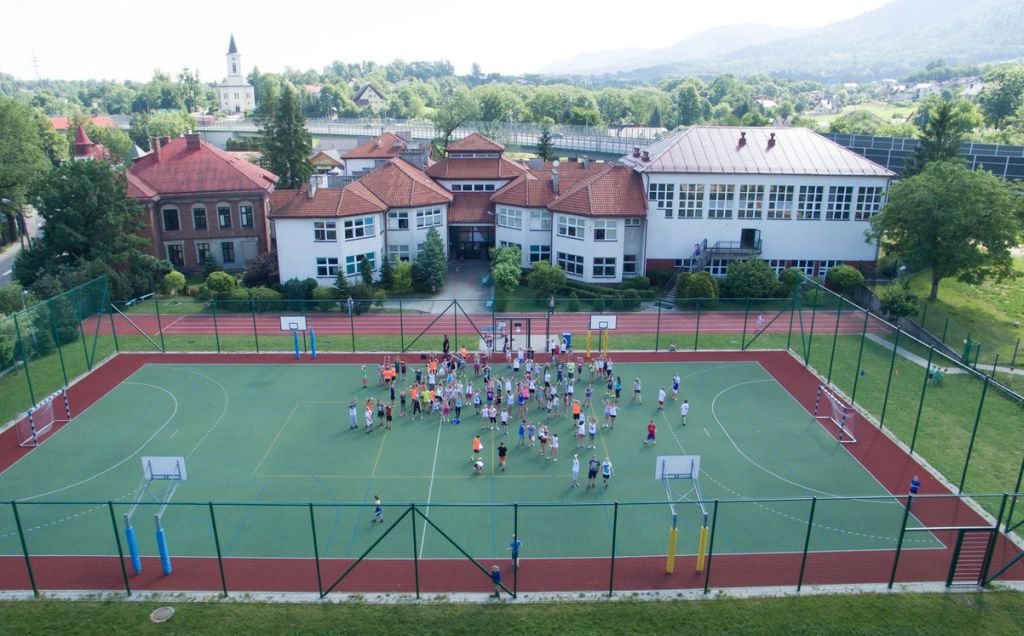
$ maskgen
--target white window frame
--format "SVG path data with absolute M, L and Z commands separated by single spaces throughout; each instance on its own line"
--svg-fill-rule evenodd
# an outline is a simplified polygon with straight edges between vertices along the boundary
M 497 222 L 498 226 L 521 230 L 523 225 L 522 210 L 515 208 L 511 208 L 504 206 L 498 206 L 497 211 Z
M 579 240 L 584 240 L 586 233 L 586 220 L 567 215 L 560 215 L 558 222 L 558 236 Z
M 530 231 L 551 231 L 552 215 L 550 211 L 544 210 L 532 210 L 530 213 Z
M 728 265 L 732 262 L 737 262 L 724 259 L 710 259 L 706 265 L 706 270 L 712 277 L 723 277 L 727 275 Z
M 813 277 L 816 269 L 817 261 L 815 260 L 795 260 L 793 266 L 801 270 L 801 271 L 807 278 Z
M 856 195 L 855 220 L 860 221 L 866 221 L 878 214 L 881 210 L 885 197 L 885 188 L 881 186 L 860 186 Z
M 851 213 L 854 197 L 854 186 L 831 186 L 828 192 L 826 212 L 826 220 L 831 221 L 849 221 L 851 218 Z
M 411 262 L 411 257 L 409 245 L 401 244 L 396 245 L 394 244 L 389 244 L 388 249 L 388 258 L 392 263 L 403 262 Z
M 208 218 L 208 211 L 206 205 L 194 205 L 192 208 L 192 220 L 193 230 L 198 231 L 208 231 L 209 227 Z M 198 227 L 196 223 L 197 216 L 196 212 L 202 212 L 201 218 L 203 219 L 203 227 Z
M 703 219 L 704 199 L 705 188 L 704 184 L 681 184 L 679 190 L 679 206 L 676 218 L 681 219 Z
M 760 184 L 755 185 L 740 185 L 737 191 L 737 219 L 742 220 L 760 220 L 763 216 L 763 204 L 765 193 L 765 186 Z
M 613 242 L 617 241 L 617 230 L 618 228 L 616 220 L 595 220 L 593 223 L 593 229 L 594 241 L 605 242 Z
M 334 221 L 314 221 L 313 225 L 314 233 L 314 242 L 337 242 L 337 223 Z
M 616 278 L 617 259 L 614 257 L 594 257 L 592 264 L 592 278 Z
M 771 185 L 768 192 L 767 220 L 792 220 L 795 197 L 795 186 L 791 185 Z
M 567 276 L 584 277 L 585 260 L 583 256 L 558 251 L 556 264 L 564 270 Z
M 551 245 L 530 245 L 529 262 L 532 263 L 543 261 L 551 262 Z
M 624 220 L 624 226 L 628 228 L 629 227 L 642 227 L 642 219 L 638 217 L 630 217 L 625 219 Z
M 255 224 L 254 207 L 251 202 L 243 202 L 239 204 L 239 209 L 240 227 L 243 228 L 249 229 L 253 228 Z M 249 224 L 246 223 L 246 219 L 248 216 Z
M 181 230 L 180 211 L 176 206 L 168 206 L 161 208 L 161 226 L 164 232 L 177 232 Z M 168 229 L 167 214 L 172 211 L 176 220 L 176 227 L 173 229 Z
M 433 207 L 429 208 L 416 209 L 416 229 L 424 229 L 434 227 L 441 227 L 443 224 L 442 212 L 440 207 Z
M 648 197 L 650 201 L 655 201 L 655 205 L 656 209 L 665 211 L 665 218 L 672 218 L 674 210 L 675 188 L 675 184 L 671 183 L 652 183 L 649 183 Z
M 522 254 L 522 245 L 518 243 L 507 241 L 499 241 L 498 248 L 508 247 L 517 248 L 520 252 L 520 257 Z
M 407 211 L 392 211 L 387 214 L 388 231 L 404 231 L 410 229 L 409 222 L 409 216 Z
M 798 192 L 796 220 L 811 221 L 817 221 L 821 220 L 821 216 L 824 198 L 824 186 L 800 186 Z
M 817 277 L 821 280 L 825 280 L 828 270 L 833 267 L 840 265 L 845 264 L 845 260 L 824 260 L 819 262 Z
M 709 187 L 708 220 L 731 220 L 733 217 L 736 199 L 735 196 L 736 188 L 734 184 L 711 184 Z
M 344 236 L 346 241 L 363 239 L 375 236 L 374 227 L 374 218 L 370 216 L 346 220 L 344 223 Z
M 638 263 L 638 255 L 634 254 L 624 254 L 623 257 L 622 271 L 623 277 L 631 276 L 635 276 L 638 271 L 637 267 Z
M 339 259 L 336 257 L 315 257 L 316 267 L 316 278 L 336 278 L 339 270 Z
M 231 217 L 231 206 L 227 203 L 218 203 L 216 207 L 217 221 L 218 229 L 231 229 L 233 225 L 233 221 Z M 221 214 L 226 210 L 226 217 Z M 227 222 L 226 224 L 224 223 L 225 217 Z
M 355 276 L 360 274 L 360 270 L 359 268 L 360 262 L 363 257 L 367 258 L 370 262 L 371 266 L 371 271 L 376 271 L 376 255 L 374 251 L 361 254 L 349 255 L 345 257 L 345 272 L 346 276 Z

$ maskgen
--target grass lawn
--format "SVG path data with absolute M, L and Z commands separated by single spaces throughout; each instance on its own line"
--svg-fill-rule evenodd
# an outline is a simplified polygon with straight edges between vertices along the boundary
M 1024 278 L 1024 258 L 1016 258 L 1014 265 L 1021 277 L 1000 282 L 988 281 L 979 285 L 973 285 L 950 279 L 941 280 L 937 301 L 922 304 L 917 320 L 938 337 L 945 335 L 944 342 L 958 352 L 962 351 L 964 339 L 968 336 L 982 343 L 978 359 L 979 366 L 985 363 L 992 365 L 997 354 L 1001 365 L 1010 365 L 1018 340 L 1024 338 Z M 922 271 L 911 275 L 911 289 L 922 301 L 927 297 L 930 285 L 930 272 Z M 1024 348 L 1017 352 L 1017 363 L 1024 359 Z
M 870 101 L 845 107 L 840 113 L 823 115 L 807 115 L 812 119 L 823 124 L 827 125 L 842 115 L 858 111 L 866 111 L 882 119 L 887 123 L 894 120 L 902 121 L 914 113 L 915 107 L 911 105 L 899 105 L 876 101 Z
M 993 636 L 1019 634 L 1024 615 L 1024 594 L 1013 592 L 824 596 L 740 599 L 711 599 L 699 602 L 572 602 L 531 604 L 518 602 L 478 604 L 380 605 L 361 603 L 319 604 L 175 603 L 176 615 L 166 624 L 151 624 L 147 615 L 164 603 L 37 601 L 0 603 L 4 633 L 117 634 L 359 634 L 363 633 L 454 634 L 597 634 L 706 633 L 727 634 L 878 634 L 921 635 L 948 634 Z

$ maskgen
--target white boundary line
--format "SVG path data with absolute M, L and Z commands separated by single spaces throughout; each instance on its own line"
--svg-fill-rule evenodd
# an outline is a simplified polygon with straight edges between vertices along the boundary
M 442 430 L 443 426 L 443 422 L 439 422 L 438 427 L 437 436 L 429 485 L 425 508 L 424 516 L 429 516 L 430 507 L 430 503 L 432 495 L 432 491 L 435 479 L 435 474 Z M 421 537 L 419 558 L 422 558 L 424 549 L 426 532 L 430 525 L 425 523 Z

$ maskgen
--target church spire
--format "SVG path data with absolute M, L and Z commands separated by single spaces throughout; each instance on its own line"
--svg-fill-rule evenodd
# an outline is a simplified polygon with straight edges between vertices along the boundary
M 227 53 L 228 55 L 237 54 L 237 48 L 234 40 L 233 33 L 230 37 L 229 49 Z

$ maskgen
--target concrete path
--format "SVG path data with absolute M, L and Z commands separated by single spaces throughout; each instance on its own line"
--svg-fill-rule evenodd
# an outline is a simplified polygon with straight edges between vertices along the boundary
M 897 347 L 896 350 L 897 355 L 925 369 L 928 363 L 926 359 L 902 347 Z M 876 334 L 868 333 L 866 338 L 890 351 L 893 351 L 893 344 L 887 340 Z M 1024 375 L 1024 369 L 1012 367 L 998 366 L 995 369 L 997 373 L 1020 375 Z M 946 374 L 959 374 L 968 373 L 961 366 L 955 365 L 947 367 L 940 365 Z M 982 372 L 991 372 L 991 365 L 979 365 Z
M 447 281 L 444 289 L 433 298 L 429 299 L 402 300 L 403 310 L 437 314 L 445 310 L 454 300 L 458 300 L 467 313 L 485 313 L 490 310 L 485 307 L 491 287 L 482 285 L 482 279 L 489 274 L 489 262 L 482 260 L 470 261 L 449 261 Z

